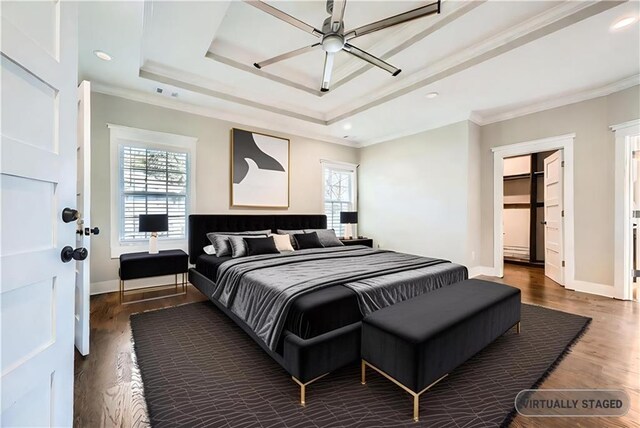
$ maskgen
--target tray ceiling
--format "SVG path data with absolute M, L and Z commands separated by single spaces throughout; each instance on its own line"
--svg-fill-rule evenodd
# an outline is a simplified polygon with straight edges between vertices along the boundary
M 442 14 L 429 16 L 352 40 L 354 44 L 404 70 L 396 78 L 345 53 L 338 53 L 330 92 L 319 93 L 324 57 L 321 49 L 256 70 L 251 64 L 318 41 L 318 39 L 243 2 L 84 2 L 80 4 L 80 78 L 94 81 L 99 91 L 118 94 L 264 128 L 351 145 L 365 145 L 470 118 L 482 122 L 528 104 L 543 103 L 551 99 L 608 86 L 616 88 L 638 84 L 640 35 L 637 24 L 620 31 L 610 31 L 611 24 L 623 16 L 640 15 L 639 2 L 588 2 L 504 1 L 442 2 Z M 429 2 L 375 2 L 348 0 L 344 19 L 348 29 L 424 5 Z M 320 29 L 327 15 L 323 1 L 284 1 L 268 3 Z M 107 52 L 115 58 L 109 62 L 99 61 L 92 53 L 96 48 Z M 155 93 L 157 86 L 179 94 L 174 100 Z M 438 98 L 428 99 L 426 93 L 439 92 Z

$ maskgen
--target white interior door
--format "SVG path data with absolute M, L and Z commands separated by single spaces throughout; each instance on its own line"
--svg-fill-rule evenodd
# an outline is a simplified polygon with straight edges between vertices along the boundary
M 640 136 L 630 137 L 631 163 L 630 167 L 631 177 L 630 189 L 631 193 L 630 201 L 631 201 L 629 214 L 630 218 L 629 242 L 630 244 L 630 258 L 632 266 L 633 275 L 631 275 L 631 279 L 630 290 L 627 292 L 632 300 L 639 300 L 640 297 L 638 291 L 640 280 L 637 276 L 640 270 Z
M 90 206 L 91 174 L 91 141 L 90 82 L 84 80 L 78 87 L 77 176 L 76 194 L 77 198 L 77 208 L 80 212 L 80 217 L 77 221 L 76 248 L 85 247 L 91 255 L 90 236 L 100 230 L 91 226 Z M 90 313 L 90 262 L 86 261 L 76 261 L 75 290 L 75 346 L 83 356 L 89 355 Z
M 564 270 L 563 225 L 564 210 L 563 201 L 563 180 L 562 149 L 545 158 L 544 163 L 544 226 L 545 248 L 545 275 L 561 285 L 564 285 Z
M 8 427 L 19 426 L 71 426 L 73 417 L 74 299 L 74 263 L 62 263 L 61 249 L 75 243 L 75 224 L 62 222 L 61 212 L 64 207 L 74 207 L 76 179 L 77 15 L 75 3 L 58 1 L 22 2 L 3 2 L 1 6 L 1 91 L 2 115 L 0 176 L 1 196 L 1 244 L 0 248 L 1 278 L 0 296 L 1 328 L 1 364 L 0 425 Z

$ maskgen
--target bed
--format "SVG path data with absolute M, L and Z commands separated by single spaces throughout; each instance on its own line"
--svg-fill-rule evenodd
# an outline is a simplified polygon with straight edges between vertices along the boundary
M 378 309 L 468 278 L 468 273 L 465 267 L 447 261 L 373 249 L 362 246 L 350 246 L 302 250 L 284 254 L 273 254 L 236 258 L 207 255 L 202 249 L 210 244 L 206 235 L 210 232 L 234 232 L 271 229 L 274 233 L 279 229 L 326 229 L 326 215 L 189 215 L 189 256 L 192 267 L 189 271 L 189 281 L 212 301 L 216 307 L 225 313 L 289 373 L 300 387 L 301 403 L 305 404 L 305 387 L 314 381 L 337 369 L 360 359 L 360 329 L 363 316 Z

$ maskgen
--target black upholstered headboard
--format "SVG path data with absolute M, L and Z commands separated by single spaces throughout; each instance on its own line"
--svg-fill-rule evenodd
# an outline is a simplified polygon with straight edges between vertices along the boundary
M 309 215 L 303 214 L 281 215 L 277 214 L 267 215 L 231 215 L 209 214 L 194 214 L 189 216 L 189 232 L 188 243 L 190 263 L 194 264 L 199 255 L 203 254 L 203 247 L 211 244 L 205 235 L 210 232 L 234 232 L 270 229 L 275 233 L 277 229 L 324 229 L 327 225 L 326 215 Z

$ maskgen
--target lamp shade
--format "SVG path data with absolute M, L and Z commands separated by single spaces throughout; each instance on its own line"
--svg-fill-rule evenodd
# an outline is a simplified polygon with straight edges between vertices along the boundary
M 358 215 L 357 211 L 344 211 L 340 212 L 340 223 L 345 224 L 357 224 L 358 222 Z
M 148 214 L 144 215 L 139 215 L 139 232 L 162 232 L 168 230 L 168 214 Z

